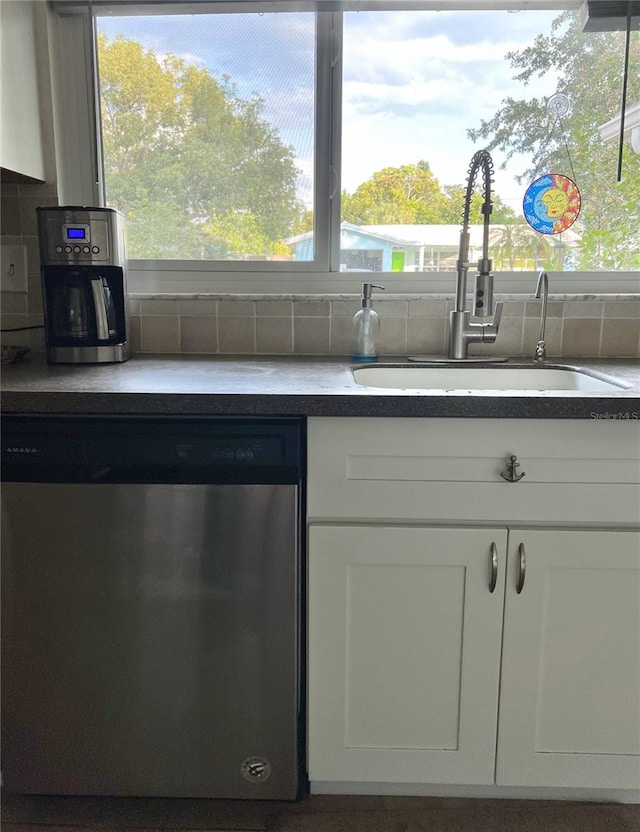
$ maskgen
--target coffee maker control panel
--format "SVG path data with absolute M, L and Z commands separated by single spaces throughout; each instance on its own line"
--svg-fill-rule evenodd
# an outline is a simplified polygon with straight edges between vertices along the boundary
M 118 231 L 123 225 L 114 221 L 113 212 L 107 209 L 78 211 L 74 212 L 53 209 L 43 214 L 40 220 L 41 226 L 40 241 L 46 241 L 46 249 L 41 251 L 42 264 L 59 265 L 121 265 L 123 261 L 123 241 L 119 239 Z
M 100 262 L 104 263 L 109 261 L 110 253 L 107 225 L 104 221 L 97 220 L 90 224 L 64 224 L 60 227 L 55 221 L 49 223 L 48 234 L 48 250 L 47 254 L 50 261 L 82 263 Z

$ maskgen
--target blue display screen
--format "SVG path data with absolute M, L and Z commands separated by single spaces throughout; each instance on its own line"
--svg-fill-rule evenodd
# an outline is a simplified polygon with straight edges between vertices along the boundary
M 86 229 L 82 228 L 67 228 L 67 238 L 71 240 L 84 240 L 86 237 Z

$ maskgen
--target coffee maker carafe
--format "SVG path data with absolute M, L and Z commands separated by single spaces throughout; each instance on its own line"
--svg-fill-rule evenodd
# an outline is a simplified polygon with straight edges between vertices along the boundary
M 124 241 L 124 218 L 118 211 L 109 208 L 61 207 L 37 208 L 47 356 L 49 363 L 97 363 L 126 361 L 129 357 L 126 274 L 127 270 Z

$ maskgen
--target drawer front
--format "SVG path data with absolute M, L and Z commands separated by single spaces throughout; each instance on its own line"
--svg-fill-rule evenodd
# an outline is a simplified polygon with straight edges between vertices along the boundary
M 640 422 L 615 421 L 438 419 L 344 418 L 311 418 L 308 424 L 308 513 L 311 518 L 344 518 L 407 519 L 439 521 L 458 520 L 630 523 L 640 523 Z M 518 457 L 512 475 L 523 478 L 516 482 L 506 481 L 512 456 Z

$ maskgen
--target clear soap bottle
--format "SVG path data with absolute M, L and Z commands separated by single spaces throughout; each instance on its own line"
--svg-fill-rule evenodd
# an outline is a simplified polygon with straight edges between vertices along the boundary
M 352 324 L 352 361 L 357 362 L 368 362 L 377 361 L 379 354 L 379 340 L 380 322 L 378 314 L 371 306 L 373 288 L 385 289 L 385 287 L 375 284 L 364 282 L 362 289 L 361 307 L 354 316 Z

